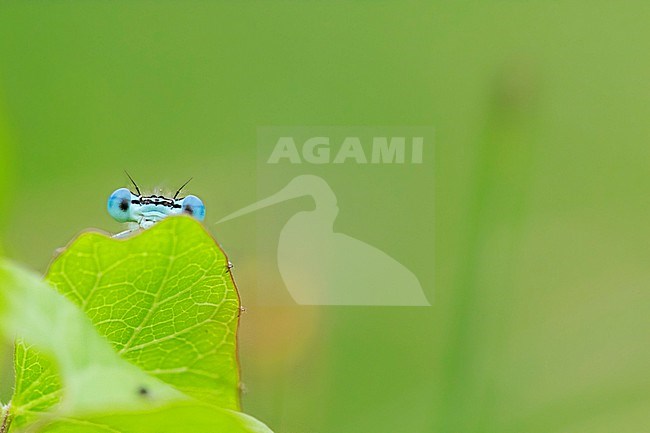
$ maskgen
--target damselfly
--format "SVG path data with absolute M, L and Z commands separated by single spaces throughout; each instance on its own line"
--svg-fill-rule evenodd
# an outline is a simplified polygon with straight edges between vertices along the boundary
M 145 229 L 150 227 L 157 222 L 170 215 L 188 214 L 202 222 L 205 216 L 205 206 L 199 198 L 193 195 L 189 195 L 179 198 L 182 189 L 188 184 L 191 179 L 184 183 L 176 192 L 171 199 L 161 195 L 143 195 L 138 186 L 128 173 L 126 173 L 135 188 L 135 193 L 126 188 L 120 188 L 113 192 L 109 198 L 107 204 L 108 213 L 118 222 L 129 223 L 133 226 L 130 230 L 115 235 L 115 237 L 122 237 L 139 228 Z

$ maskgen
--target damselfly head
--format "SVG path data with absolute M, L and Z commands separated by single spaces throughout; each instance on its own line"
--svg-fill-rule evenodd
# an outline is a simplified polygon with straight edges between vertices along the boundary
M 178 197 L 182 189 L 189 181 L 184 184 L 176 192 L 172 199 L 161 195 L 143 195 L 134 180 L 127 174 L 135 188 L 135 193 L 126 188 L 120 188 L 113 192 L 109 198 L 107 204 L 108 213 L 118 222 L 129 222 L 136 223 L 143 228 L 147 228 L 164 218 L 171 215 L 188 214 L 200 221 L 204 221 L 205 213 L 205 206 L 199 198 L 193 195 L 188 195 L 184 197 Z

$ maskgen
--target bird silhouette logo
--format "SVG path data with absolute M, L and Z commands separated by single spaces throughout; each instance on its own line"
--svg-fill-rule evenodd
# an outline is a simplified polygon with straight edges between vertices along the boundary
M 301 175 L 294 178 L 279 192 L 219 219 L 218 224 L 284 201 L 307 195 L 311 196 L 315 203 L 315 210 L 301 211 L 292 216 L 282 228 L 279 238 L 277 253 L 278 268 L 285 286 L 296 303 L 302 305 L 365 305 L 388 306 L 426 306 L 430 305 L 416 276 L 405 266 L 383 251 L 365 242 L 342 233 L 334 232 L 333 225 L 338 213 L 336 194 L 323 178 L 313 175 Z

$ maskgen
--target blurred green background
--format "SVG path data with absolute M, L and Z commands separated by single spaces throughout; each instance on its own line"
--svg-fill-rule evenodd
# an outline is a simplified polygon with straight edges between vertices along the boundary
M 584 1 L 380 2 L 259 1 L 3 2 L 0 6 L 0 176 L 4 206 L 0 214 L 3 253 L 43 272 L 54 252 L 84 228 L 121 229 L 105 212 L 105 199 L 114 189 L 127 185 L 123 170 L 128 169 L 143 186 L 173 188 L 194 175 L 189 190 L 207 203 L 207 225 L 230 254 L 246 312 L 241 320 L 240 353 L 245 384 L 244 409 L 280 433 L 645 432 L 650 424 L 650 269 L 649 185 L 647 173 L 650 160 L 650 3 Z M 312 205 L 305 198 L 230 225 L 213 225 L 220 217 L 257 200 L 257 127 L 268 125 L 430 125 L 436 128 L 435 157 L 425 155 L 416 187 L 396 195 L 392 180 L 412 172 L 371 173 L 349 169 L 328 180 L 338 193 L 340 212 L 335 229 L 365 240 L 401 259 L 418 276 L 433 306 L 424 308 L 314 307 L 257 302 L 254 293 L 283 290 L 272 256 L 258 254 L 256 229 L 269 218 L 269 232 L 277 233 L 290 215 Z M 377 214 L 366 220 L 353 217 L 371 205 Z M 364 181 L 364 194 L 345 185 Z

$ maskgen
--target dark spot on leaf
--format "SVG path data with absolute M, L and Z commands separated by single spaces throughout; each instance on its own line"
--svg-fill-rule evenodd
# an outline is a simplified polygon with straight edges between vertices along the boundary
M 143 386 L 140 386 L 138 389 L 138 394 L 141 396 L 145 397 L 149 395 L 149 391 L 147 387 Z

